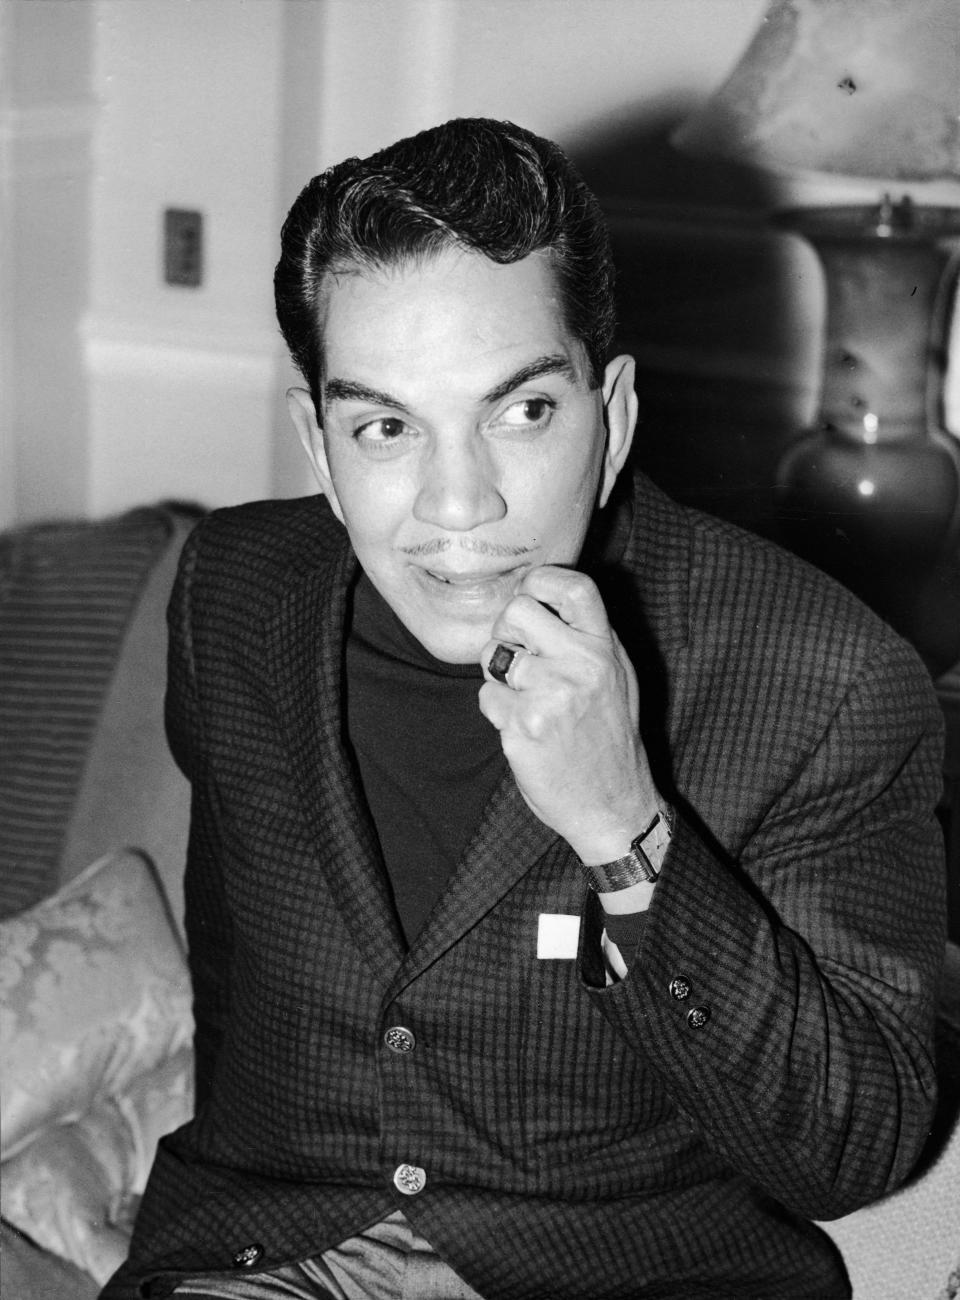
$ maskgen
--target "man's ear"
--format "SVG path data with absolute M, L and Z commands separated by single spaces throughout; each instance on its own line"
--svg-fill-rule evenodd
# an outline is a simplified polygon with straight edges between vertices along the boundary
M 291 387 L 286 394 L 288 409 L 302 445 L 310 461 L 323 493 L 327 498 L 336 517 L 343 523 L 343 516 L 330 473 L 323 432 L 318 420 L 314 403 L 310 394 L 306 389 Z
M 602 389 L 606 437 L 599 501 L 601 507 L 606 504 L 616 480 L 628 457 L 637 421 L 638 403 L 634 388 L 635 362 L 631 356 L 624 354 L 613 359 L 605 368 Z

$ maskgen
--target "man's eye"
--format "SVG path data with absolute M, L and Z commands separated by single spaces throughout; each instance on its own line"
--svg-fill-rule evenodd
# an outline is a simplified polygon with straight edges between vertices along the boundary
M 354 437 L 373 444 L 382 444 L 395 441 L 409 431 L 404 421 L 394 417 L 383 417 L 367 423 L 357 428 L 354 433 Z
M 499 422 L 513 428 L 541 427 L 547 425 L 554 410 L 554 403 L 545 398 L 532 398 L 515 402 L 506 408 L 499 418 Z

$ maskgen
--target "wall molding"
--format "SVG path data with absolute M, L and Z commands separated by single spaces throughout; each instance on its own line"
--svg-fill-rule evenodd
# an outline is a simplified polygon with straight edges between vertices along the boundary
M 99 101 L 86 97 L 38 104 L 27 107 L 9 105 L 0 109 L 0 138 L 15 138 L 27 141 L 42 139 L 65 138 L 91 134 L 100 108 Z
M 278 331 L 265 328 L 253 328 L 219 316 L 195 320 L 187 324 L 173 319 L 149 324 L 112 315 L 91 312 L 80 323 L 80 335 L 89 366 L 93 373 L 143 371 L 154 374 L 158 365 L 168 365 L 173 358 L 191 367 L 220 368 L 238 365 L 246 368 L 245 387 L 259 387 L 267 374 L 272 380 L 279 359 L 284 355 L 284 345 Z
M 92 144 L 100 106 L 94 99 L 74 99 L 26 107 L 6 106 L 0 109 L 0 152 L 12 179 L 47 178 L 84 175 L 92 170 Z

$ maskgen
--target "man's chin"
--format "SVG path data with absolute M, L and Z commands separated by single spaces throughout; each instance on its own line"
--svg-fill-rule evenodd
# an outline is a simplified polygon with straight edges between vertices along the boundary
M 479 638 L 441 637 L 421 635 L 415 632 L 418 640 L 432 657 L 443 663 L 465 665 L 479 665 L 482 650 L 490 639 L 489 632 Z
M 514 583 L 495 589 L 459 591 L 452 586 L 431 592 L 426 600 L 421 593 L 404 608 L 395 608 L 396 613 L 407 629 L 436 660 L 452 664 L 478 664 L 483 649 L 491 638 L 493 625 L 513 593 Z
M 480 623 L 456 623 L 435 618 L 405 618 L 401 612 L 400 617 L 407 629 L 433 658 L 448 664 L 479 664 L 482 651 L 490 639 L 493 619 L 487 619 Z

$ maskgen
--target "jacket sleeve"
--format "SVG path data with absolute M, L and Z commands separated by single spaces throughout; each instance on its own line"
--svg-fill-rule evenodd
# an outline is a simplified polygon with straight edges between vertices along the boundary
M 217 794 L 209 763 L 194 652 L 191 600 L 198 560 L 197 553 L 203 530 L 202 522 L 186 541 L 168 611 L 169 647 L 165 708 L 167 736 L 173 756 L 191 784 L 191 815 L 185 874 L 185 921 L 194 1001 L 196 1100 L 199 1111 L 207 1096 L 228 1010 L 232 944 L 230 913 L 224 899 L 217 811 Z
M 659 1075 L 672 1097 L 731 1168 L 799 1214 L 818 1219 L 836 1218 L 886 1193 L 907 1177 L 928 1131 L 936 1093 L 932 1046 L 936 988 L 945 946 L 943 839 L 934 812 L 940 789 L 942 721 L 929 681 L 910 650 L 889 639 L 849 684 L 823 735 L 733 860 L 721 850 L 690 813 L 679 816 L 638 950 L 624 979 L 606 989 L 596 970 L 584 969 L 585 984 L 607 1017 Z M 592 930 L 602 923 L 593 904 Z

